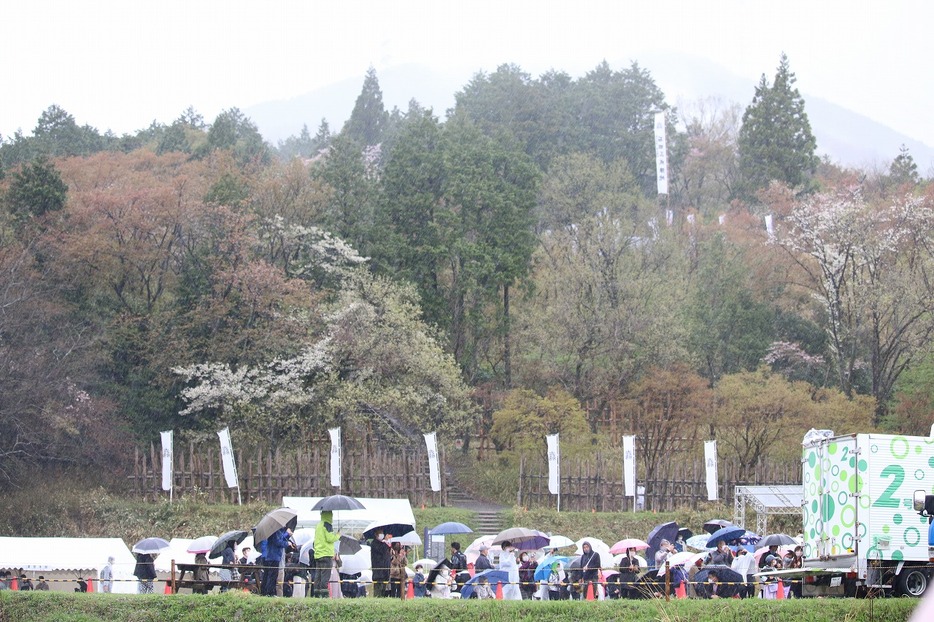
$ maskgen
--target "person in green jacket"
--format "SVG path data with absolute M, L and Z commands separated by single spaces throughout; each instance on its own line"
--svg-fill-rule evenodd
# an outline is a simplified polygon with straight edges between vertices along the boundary
M 328 598 L 328 585 L 334 560 L 335 552 L 334 544 L 339 540 L 340 534 L 333 531 L 332 522 L 332 511 L 321 511 L 321 520 L 316 527 L 313 550 L 314 554 L 313 573 L 313 597 Z

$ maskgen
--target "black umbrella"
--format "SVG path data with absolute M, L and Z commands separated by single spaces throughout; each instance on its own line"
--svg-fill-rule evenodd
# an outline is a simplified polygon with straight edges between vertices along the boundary
M 378 520 L 369 524 L 363 533 L 363 537 L 367 539 L 374 538 L 377 530 L 381 530 L 384 534 L 398 537 L 413 531 L 416 527 L 412 524 L 402 523 L 397 523 L 390 520 Z
M 268 538 L 277 531 L 282 528 L 295 529 L 297 522 L 297 513 L 292 509 L 283 507 L 272 511 L 266 514 L 256 526 L 254 532 L 254 541 L 257 545 Z
M 680 528 L 678 532 L 678 536 L 686 541 L 686 540 L 690 538 L 694 535 L 693 531 L 687 528 Z
M 240 543 L 245 539 L 248 534 L 248 531 L 242 530 L 234 530 L 225 533 L 217 539 L 211 548 L 208 554 L 208 557 L 213 559 L 221 556 L 228 543 L 232 541 L 236 544 Z
M 745 577 L 725 566 L 715 565 L 704 567 L 695 574 L 694 579 L 695 591 L 700 595 L 705 596 L 709 595 L 709 585 L 708 580 L 710 572 L 715 572 L 720 583 L 717 589 L 717 595 L 722 598 L 731 597 L 738 592 L 740 585 L 745 583 Z
M 796 545 L 797 541 L 785 534 L 771 534 L 760 539 L 756 545 L 759 548 L 773 546 L 779 546 Z
M 662 540 L 668 540 L 670 543 L 677 539 L 679 528 L 678 524 L 672 521 L 658 525 L 650 532 L 647 541 L 651 548 L 658 549 Z
M 343 495 L 331 495 L 320 500 L 310 509 L 313 511 L 325 511 L 348 510 L 358 510 L 367 509 L 358 500 L 352 497 Z
M 707 533 L 712 534 L 724 527 L 731 526 L 733 525 L 733 523 L 724 519 L 711 519 L 704 523 L 703 528 Z

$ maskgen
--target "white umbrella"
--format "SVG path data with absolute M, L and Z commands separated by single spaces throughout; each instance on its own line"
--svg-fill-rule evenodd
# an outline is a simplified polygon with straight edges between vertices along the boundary
M 610 546 L 603 541 L 597 538 L 586 537 L 579 540 L 574 543 L 577 547 L 575 552 L 578 556 L 583 553 L 583 542 L 589 542 L 593 551 L 599 554 L 601 558 L 601 561 L 611 559 Z
M 208 553 L 212 548 L 218 538 L 214 536 L 202 536 L 190 542 L 186 550 L 189 553 L 197 554 L 202 553 Z
M 415 531 L 411 531 L 398 537 L 393 537 L 390 541 L 394 543 L 397 542 L 405 546 L 418 546 L 422 545 L 422 540 Z
M 576 543 L 568 537 L 561 535 L 551 535 L 550 538 L 549 544 L 545 549 L 560 548 L 572 546 Z
M 413 568 L 422 564 L 423 570 L 426 574 L 437 565 L 438 562 L 429 558 L 425 558 L 414 561 Z
M 294 531 L 292 537 L 298 547 L 303 547 L 308 541 L 313 541 L 315 534 L 315 529 L 311 528 L 302 528 Z
M 371 550 L 369 546 L 362 546 L 359 552 L 352 555 L 341 555 L 341 565 L 340 572 L 346 574 L 351 574 L 362 573 L 370 569 L 370 552 Z
M 709 554 L 706 552 L 694 553 L 687 551 L 683 551 L 674 554 L 667 560 L 669 567 L 682 566 L 689 567 L 697 562 L 696 561 L 704 559 Z M 665 568 L 663 564 L 658 570 L 657 575 L 660 576 L 665 576 Z
M 475 564 L 480 552 L 480 547 L 485 546 L 489 548 L 489 554 L 501 552 L 501 548 L 499 545 L 493 546 L 492 543 L 496 536 L 494 535 L 481 535 L 474 540 L 464 551 L 466 558 L 467 556 L 468 563 Z

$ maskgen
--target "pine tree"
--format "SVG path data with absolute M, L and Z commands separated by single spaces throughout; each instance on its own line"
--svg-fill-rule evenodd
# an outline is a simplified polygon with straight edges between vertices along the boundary
M 893 161 L 890 166 L 889 175 L 895 184 L 917 184 L 920 179 L 918 172 L 918 167 L 906 146 L 903 143 L 900 148 L 900 153 Z
M 796 76 L 790 69 L 787 56 L 782 54 L 773 84 L 769 85 L 763 73 L 752 102 L 745 111 L 738 141 L 743 194 L 748 198 L 772 181 L 778 181 L 801 191 L 809 190 L 809 184 L 819 161 L 815 154 L 816 141 L 811 131 L 803 99 L 795 86 Z

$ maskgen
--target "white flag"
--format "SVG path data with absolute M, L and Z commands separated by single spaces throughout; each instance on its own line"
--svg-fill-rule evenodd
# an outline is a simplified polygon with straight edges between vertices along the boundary
M 162 489 L 165 491 L 173 490 L 173 431 L 161 431 L 162 455 Z
M 770 239 L 774 238 L 774 234 L 773 217 L 770 213 L 764 217 L 767 234 Z
M 550 494 L 560 494 L 560 461 L 559 434 L 546 435 L 548 457 L 549 475 L 548 486 Z
M 708 496 L 708 500 L 713 501 L 718 500 L 718 484 L 716 440 L 704 441 L 705 466 L 706 474 L 706 484 Z
M 635 436 L 623 436 L 624 464 L 624 476 L 625 496 L 629 497 L 635 495 Z
M 340 428 L 334 428 L 328 430 L 331 440 L 330 469 L 330 475 L 331 485 L 335 487 L 341 487 L 341 432 Z
M 724 225 L 726 218 L 727 217 L 723 214 L 722 214 L 718 216 L 718 221 L 719 225 Z
M 230 437 L 229 428 L 225 428 L 218 432 L 220 442 L 222 463 L 226 482 L 229 488 L 235 488 L 239 486 L 237 470 L 232 450 L 232 445 Z
M 441 491 L 439 464 L 437 448 L 436 433 L 432 432 L 424 435 L 428 454 L 429 466 L 430 485 L 432 491 L 437 492 Z
M 657 179 L 657 186 L 658 194 L 668 194 L 668 168 L 666 139 L 665 112 L 659 112 L 655 114 L 654 128 L 656 157 Z

